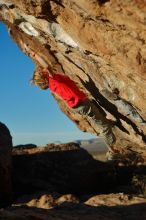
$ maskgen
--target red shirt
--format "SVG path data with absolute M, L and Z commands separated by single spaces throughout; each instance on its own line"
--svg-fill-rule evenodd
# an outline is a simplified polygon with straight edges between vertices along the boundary
M 48 77 L 49 87 L 52 92 L 58 95 L 64 100 L 67 102 L 68 106 L 72 108 L 76 106 L 79 103 L 87 98 L 86 94 L 81 91 L 77 86 L 74 81 L 72 81 L 69 77 L 62 75 L 58 74 L 54 74 L 56 75 L 50 76 Z

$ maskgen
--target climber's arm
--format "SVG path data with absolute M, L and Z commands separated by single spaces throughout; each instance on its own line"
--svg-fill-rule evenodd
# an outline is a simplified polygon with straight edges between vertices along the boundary
M 33 56 L 43 68 L 48 69 L 48 64 L 44 59 L 44 58 L 37 54 L 36 55 L 33 51 L 32 57 Z
M 48 64 L 43 57 L 37 54 L 25 44 L 24 43 L 24 48 L 27 53 L 30 54 L 31 57 L 35 58 L 35 59 L 43 68 L 47 69 L 48 68 Z

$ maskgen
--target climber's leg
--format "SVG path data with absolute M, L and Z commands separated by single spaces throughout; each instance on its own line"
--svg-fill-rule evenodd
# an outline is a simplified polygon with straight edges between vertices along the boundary
M 95 123 L 98 128 L 98 129 L 100 132 L 100 136 L 101 136 L 105 139 L 106 143 L 110 146 L 115 143 L 116 139 L 112 131 L 112 126 L 109 120 L 105 118 L 105 117 L 94 103 L 88 99 L 85 100 L 77 105 L 74 109 L 79 113 L 82 115 L 86 115 L 87 116 Z

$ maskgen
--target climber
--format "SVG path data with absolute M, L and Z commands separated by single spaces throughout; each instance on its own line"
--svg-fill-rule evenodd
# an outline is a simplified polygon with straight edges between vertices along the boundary
M 112 125 L 110 120 L 106 119 L 106 118 L 98 107 L 89 99 L 88 98 L 86 94 L 77 87 L 76 83 L 69 78 L 69 77 L 59 73 L 53 73 L 50 69 L 49 65 L 48 64 L 42 56 L 42 55 L 35 54 L 34 52 L 29 49 L 30 54 L 39 64 L 42 68 L 37 68 L 35 72 L 32 79 L 32 83 L 38 86 L 39 88 L 44 89 L 50 89 L 50 91 L 57 95 L 64 100 L 69 107 L 74 110 L 79 114 L 87 116 L 94 125 L 97 126 L 97 130 L 99 130 L 100 135 L 104 138 L 108 146 L 110 146 L 114 144 L 116 140 L 116 139 L 112 131 Z M 27 47 L 24 48 L 27 49 Z
M 76 83 L 73 81 L 67 76 L 63 75 L 59 73 L 51 74 L 49 69 L 44 69 L 43 71 L 37 70 L 34 73 L 32 81 L 35 85 L 39 86 L 42 89 L 48 89 L 48 88 L 54 93 L 60 97 L 65 101 L 68 106 L 80 114 L 88 116 L 92 122 L 93 123 L 97 126 L 100 131 L 101 136 L 103 136 L 107 144 L 110 146 L 115 142 L 115 137 L 112 131 L 112 127 L 111 122 L 107 119 L 105 117 L 101 111 L 98 108 L 92 101 L 88 99 L 87 95 L 77 87 Z
M 38 62 L 39 66 L 34 73 L 33 77 L 31 81 L 31 82 L 39 87 L 39 88 L 44 89 L 48 89 L 48 88 L 54 93 L 64 100 L 69 107 L 79 113 L 79 114 L 88 116 L 92 123 L 96 126 L 97 126 L 97 130 L 99 130 L 100 135 L 104 138 L 109 147 L 110 146 L 111 146 L 115 143 L 116 139 L 112 131 L 112 125 L 110 120 L 106 119 L 105 115 L 100 111 L 102 110 L 96 106 L 90 99 L 88 99 L 87 95 L 77 87 L 76 83 L 69 78 L 69 77 L 59 73 L 53 73 L 48 63 L 45 59 L 43 55 L 41 54 L 36 53 L 31 49 L 24 43 L 23 47 L 24 47 L 25 52 L 36 61 Z

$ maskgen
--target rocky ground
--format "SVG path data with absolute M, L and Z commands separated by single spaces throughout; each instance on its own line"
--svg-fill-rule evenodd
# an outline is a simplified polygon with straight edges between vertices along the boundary
M 68 220 L 79 219 L 91 220 L 100 219 L 105 220 L 109 219 L 118 220 L 124 219 L 131 220 L 141 220 L 146 218 L 146 200 L 142 198 L 137 197 L 133 197 L 121 193 L 117 194 L 101 195 L 92 196 L 88 196 L 88 198 L 79 201 L 79 199 L 72 195 L 65 195 L 59 196 L 55 195 L 45 194 L 36 198 L 36 196 L 27 201 L 27 205 L 22 205 L 21 203 L 15 204 L 11 207 L 0 211 L 0 219 L 3 220 L 51 220 L 70 219 Z
M 11 205 L 0 210 L 0 220 L 55 220 L 66 219 L 70 220 L 77 219 L 93 220 L 99 218 L 104 220 L 109 219 L 118 220 L 123 219 L 138 220 L 146 218 L 146 209 L 145 186 L 142 187 L 138 181 L 134 186 L 134 178 L 145 175 L 140 175 L 145 168 L 140 167 L 138 168 L 130 167 L 115 165 L 111 162 L 106 162 L 95 160 L 86 150 L 81 148 L 77 143 L 69 143 L 67 144 L 56 145 L 52 144 L 42 147 L 37 147 L 34 145 L 24 145 L 13 148 L 13 200 Z

